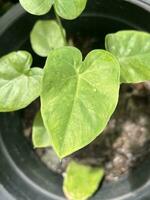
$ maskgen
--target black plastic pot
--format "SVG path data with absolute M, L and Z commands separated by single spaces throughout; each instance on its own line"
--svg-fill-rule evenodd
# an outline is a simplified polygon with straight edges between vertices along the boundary
M 20 116 L 20 112 L 14 113 L 1 113 L 0 116 L 0 200 L 34 200 L 64 200 L 65 198 L 62 191 L 62 177 L 48 170 L 40 161 L 32 149 L 32 147 L 24 137 L 22 127 Z M 105 34 L 122 29 L 137 29 L 150 32 L 150 7 L 149 0 L 130 0 L 126 1 L 120 0 L 89 0 L 86 10 L 80 18 L 72 21 L 64 21 L 64 24 L 69 34 L 74 33 L 84 36 L 94 35 L 95 37 L 99 37 L 100 43 L 94 47 L 99 48 L 103 47 Z M 35 65 L 43 65 L 44 61 L 40 59 L 32 52 L 29 41 L 29 34 L 34 23 L 40 17 L 33 16 L 28 14 L 17 4 L 0 19 L 0 56 L 1 56 L 11 51 L 21 49 L 26 49 L 33 53 L 34 57 Z M 94 200 L 150 200 L 150 157 L 146 157 L 148 158 L 137 168 L 129 172 L 127 176 L 120 177 L 119 182 L 108 183 L 104 183 L 99 191 L 91 198 Z M 41 18 L 48 18 L 48 15 Z

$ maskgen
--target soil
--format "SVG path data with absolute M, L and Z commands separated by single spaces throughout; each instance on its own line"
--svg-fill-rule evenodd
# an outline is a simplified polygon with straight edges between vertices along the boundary
M 146 157 L 150 152 L 150 125 L 149 121 L 150 117 L 150 82 L 146 82 L 144 83 L 137 84 L 131 85 L 122 85 L 120 91 L 120 96 L 118 105 L 115 112 L 112 117 L 103 133 L 101 133 L 99 137 L 86 147 L 71 155 L 61 161 L 59 159 L 55 153 L 52 148 L 38 149 L 35 150 L 38 156 L 39 156 L 43 163 L 45 163 L 48 168 L 60 174 L 64 172 L 69 162 L 73 159 L 83 163 L 92 165 L 97 166 L 104 166 L 106 175 L 105 180 L 109 181 L 113 181 L 118 180 L 119 177 L 125 173 L 127 173 L 130 169 L 138 166 Z M 23 117 L 23 122 L 24 132 L 25 136 L 31 140 L 31 136 L 32 132 L 31 128 L 35 114 L 39 108 L 39 101 L 36 101 L 24 110 Z
M 95 166 L 103 166 L 105 169 L 105 181 L 116 181 L 122 175 L 129 172 L 132 169 L 136 167 L 144 160 L 150 152 L 150 125 L 149 121 L 150 117 L 150 82 L 143 82 L 145 83 L 136 84 L 132 85 L 132 84 L 121 85 L 119 101 L 118 105 L 115 112 L 111 118 L 105 130 L 101 133 L 99 137 L 90 144 L 84 148 L 60 161 L 56 154 L 52 148 L 38 149 L 34 150 L 44 164 L 51 170 L 59 174 L 63 174 L 69 162 L 73 159 L 83 163 L 88 164 Z M 23 112 L 23 119 L 22 117 L 24 133 L 31 143 L 32 126 L 34 117 L 40 106 L 39 100 L 36 100 L 27 108 Z M 92 49 L 89 43 L 89 37 L 84 38 L 84 44 L 82 41 L 82 37 L 80 38 L 78 34 L 76 38 L 73 39 L 76 41 L 75 47 L 76 45 L 82 51 L 84 56 Z M 92 43 L 94 48 L 102 48 L 102 46 L 97 46 L 97 38 L 91 39 L 90 43 Z

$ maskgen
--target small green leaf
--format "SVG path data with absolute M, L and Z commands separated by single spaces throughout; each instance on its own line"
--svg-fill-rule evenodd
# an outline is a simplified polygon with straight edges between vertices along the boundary
M 31 42 L 33 50 L 39 55 L 44 57 L 48 56 L 50 50 L 55 49 L 61 47 L 62 47 L 65 45 L 63 36 L 62 36 L 60 27 L 59 26 L 54 20 L 47 20 L 43 21 L 39 20 L 40 21 L 37 21 L 31 33 Z M 65 33 L 65 30 L 64 31 Z
M 32 57 L 28 52 L 24 51 L 19 51 L 17 52 L 13 52 L 7 55 L 0 58 L 0 112 L 4 112 L 17 110 L 25 107 L 28 105 L 40 95 L 43 74 L 43 70 L 39 68 L 33 68 L 29 69 L 32 63 Z
M 102 180 L 104 176 L 104 172 L 103 168 L 96 168 L 77 163 L 73 161 L 69 164 L 64 179 L 63 189 L 66 196 L 69 200 L 85 200 L 92 196 L 96 191 L 98 189 L 99 185 Z
M 54 5 L 57 13 L 60 16 L 65 19 L 74 19 L 80 15 L 85 8 L 87 1 L 87 0 L 51 0 L 20 0 L 20 3 L 25 10 L 32 14 L 37 15 L 42 15 L 47 13 L 51 9 L 52 5 Z
M 121 82 L 126 83 L 135 83 L 142 82 L 148 80 L 150 80 L 150 34 L 144 32 L 132 31 L 120 31 L 114 34 L 108 34 L 106 37 L 106 49 L 108 50 L 117 57 L 120 63 L 121 67 Z
M 55 0 L 55 6 L 54 4 L 57 13 L 58 15 L 65 19 L 70 19 L 68 20 L 74 19 L 80 15 L 85 8 L 87 1 L 88 0 L 62 0 L 64 1 L 60 0 Z
M 32 130 L 32 138 L 33 144 L 35 148 L 40 148 L 47 147 L 51 146 L 50 138 L 49 135 L 44 126 L 42 117 L 41 116 L 41 112 L 38 112 L 35 117 Z
M 30 13 L 36 15 L 42 15 L 48 13 L 51 8 L 54 1 L 55 0 L 19 0 L 20 2 L 20 3 L 25 10 Z
M 43 83 L 41 97 L 41 110 L 43 119 L 46 129 L 50 132 L 52 144 L 57 154 L 62 158 L 85 146 L 95 139 L 103 130 L 105 128 L 110 117 L 114 111 L 118 101 L 118 97 L 120 82 L 120 67 L 118 62 L 114 56 L 108 52 L 103 50 L 95 50 L 88 54 L 83 63 L 82 61 L 82 56 L 80 51 L 73 47 L 64 47 L 51 51 L 47 60 L 44 71 Z

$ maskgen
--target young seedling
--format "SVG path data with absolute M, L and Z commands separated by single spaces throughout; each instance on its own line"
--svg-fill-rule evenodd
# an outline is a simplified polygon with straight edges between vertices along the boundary
M 30 68 L 32 64 L 32 56 L 26 51 L 13 52 L 0 58 L 0 112 L 6 112 L 21 109 L 27 106 L 39 96 L 41 100 L 41 115 L 39 111 L 34 121 L 32 136 L 34 147 L 45 147 L 52 146 L 60 158 L 67 156 L 92 142 L 105 128 L 117 105 L 119 93 L 119 88 L 121 83 L 135 83 L 150 80 L 150 34 L 136 31 L 121 31 L 114 34 L 108 34 L 106 37 L 106 50 L 94 50 L 88 54 L 84 60 L 81 53 L 77 48 L 66 46 L 66 33 L 62 26 L 59 16 L 66 19 L 73 19 L 80 15 L 85 7 L 87 0 L 47 0 L 43 1 L 39 0 L 20 0 L 20 2 L 25 9 L 32 14 L 41 15 L 47 13 L 53 5 L 57 21 L 52 20 L 40 21 L 36 23 L 31 33 L 31 43 L 34 50 L 37 54 L 44 57 L 48 56 L 44 69 L 36 68 L 38 67 Z M 95 192 L 103 176 L 103 168 L 96 169 L 89 166 L 84 166 L 78 163 L 72 162 L 68 166 L 64 182 L 64 191 L 67 197 L 78 200 L 86 199 Z M 80 189 L 78 186 L 78 180 L 80 180 Z M 92 182 L 88 186 L 87 182 Z M 83 172 L 79 174 L 78 171 Z

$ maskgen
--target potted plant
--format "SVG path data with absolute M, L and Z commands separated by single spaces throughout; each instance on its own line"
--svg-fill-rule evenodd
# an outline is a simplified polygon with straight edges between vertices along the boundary
M 43 134 L 49 132 L 51 136 L 50 141 L 47 134 L 43 140 L 37 131 L 36 127 L 37 123 L 42 123 L 40 114 L 35 121 L 35 130 L 33 139 L 35 146 L 40 146 L 44 140 L 44 145 L 48 146 L 52 144 L 57 153 L 61 158 L 70 154 L 86 145 L 96 138 L 101 131 L 105 128 L 107 122 L 114 110 L 117 103 L 119 87 L 120 87 L 120 67 L 121 69 L 121 82 L 129 83 L 138 82 L 149 80 L 148 60 L 149 40 L 149 34 L 134 31 L 120 32 L 106 37 L 106 48 L 109 52 L 102 50 L 97 50 L 90 52 L 82 64 L 80 51 L 72 47 L 63 47 L 49 52 L 57 43 L 57 47 L 66 45 L 65 31 L 57 27 L 61 26 L 59 16 L 72 19 L 76 16 L 68 17 L 67 12 L 61 13 L 59 9 L 59 5 L 56 5 L 56 17 L 58 21 L 57 25 L 54 21 L 47 21 L 49 14 L 42 17 L 31 16 L 24 11 L 17 5 L 8 12 L 5 16 L 1 18 L 0 25 L 1 29 L 0 36 L 1 45 L 0 49 L 2 72 L 2 84 L 11 79 L 14 81 L 15 89 L 11 86 L 1 91 L 1 112 L 16 110 L 23 108 L 40 95 L 42 103 L 42 115 L 47 129 L 45 133 L 42 126 Z M 0 164 L 1 192 L 5 199 L 31 199 L 35 198 L 44 199 L 64 199 L 62 188 L 62 177 L 46 168 L 35 154 L 32 146 L 23 136 L 23 131 L 21 118 L 24 111 L 7 114 L 5 113 L 1 114 L 1 139 L 0 152 L 2 160 Z M 149 32 L 150 28 L 146 20 L 143 21 L 142 16 L 147 19 L 150 18 L 149 10 L 149 6 L 146 2 L 134 1 L 99 1 L 94 1 L 88 1 L 86 9 L 79 19 L 72 21 L 62 21 L 71 43 L 74 42 L 82 51 L 85 57 L 92 48 L 104 48 L 104 39 L 105 35 L 123 29 L 137 29 Z M 116 182 L 104 183 L 100 191 L 92 199 L 148 199 L 150 195 L 148 190 L 149 182 L 149 158 L 143 162 L 135 169 L 131 170 Z M 72 170 L 76 172 L 80 170 L 87 175 L 86 181 L 93 181 L 93 176 L 91 176 L 91 172 L 95 173 L 95 177 L 93 184 L 87 184 L 89 193 L 82 197 L 78 197 L 78 199 L 85 199 L 86 195 L 89 196 L 96 190 L 98 183 L 103 176 L 103 169 L 99 168 L 88 168 L 84 165 L 73 163 L 68 169 L 64 190 L 67 196 L 72 199 L 70 190 Z M 93 75 L 82 77 L 84 83 L 79 83 L 80 93 L 75 95 L 72 94 L 72 90 L 76 92 L 75 83 L 76 79 L 72 78 L 76 76 L 72 67 L 78 68 L 78 66 L 82 67 L 75 72 L 83 72 L 93 66 L 96 71 Z M 49 54 L 44 71 L 44 79 L 42 69 L 36 68 L 30 68 L 32 60 L 31 55 L 24 51 L 8 54 L 11 51 L 22 49 L 32 52 L 34 57 L 34 61 L 33 66 L 44 66 L 45 59 L 39 57 L 33 53 L 29 41 L 29 36 L 32 28 L 31 39 L 32 47 L 36 53 L 46 57 Z M 68 109 L 73 102 L 78 100 L 78 95 L 84 101 L 84 104 L 89 108 L 85 110 L 83 105 L 76 108 L 80 114 L 78 119 L 75 111 L 74 113 L 73 120 L 68 120 L 70 117 Z M 52 36 L 49 39 L 48 51 L 45 51 L 45 43 L 44 39 L 47 33 L 58 36 L 59 42 L 53 43 Z M 126 59 L 123 55 L 125 54 L 131 56 L 133 48 L 135 52 L 140 52 L 134 60 Z M 109 99 L 98 93 L 100 85 Z M 80 178 L 77 186 L 77 192 L 80 184 L 82 193 L 84 184 Z M 20 1 L 27 10 L 33 5 L 22 3 L 27 1 Z M 46 19 L 45 24 L 40 21 L 33 27 L 37 19 Z M 86 91 L 84 84 L 90 80 L 92 82 L 92 87 L 86 85 Z M 49 32 L 46 27 L 52 27 L 53 32 L 56 28 L 58 30 L 53 33 Z M 47 12 L 51 8 L 46 6 L 40 12 Z M 77 17 L 86 5 L 82 5 Z M 89 45 L 90 38 L 94 38 L 94 42 Z M 99 71 L 96 67 L 98 65 L 102 67 L 102 71 Z M 39 31 L 46 34 L 39 37 Z M 65 79 L 72 81 L 66 85 Z M 23 66 L 23 71 L 20 71 L 19 65 Z M 81 137 L 83 132 L 87 133 L 85 137 Z M 18 92 L 21 98 L 17 102 Z M 96 123 L 100 118 L 103 123 Z M 68 8 L 69 16 L 73 14 Z M 144 50 L 144 58 L 140 55 Z M 102 101 L 99 107 L 98 99 Z M 129 66 L 131 70 L 124 70 Z M 63 127 L 66 122 L 68 128 Z M 40 87 L 42 81 L 42 94 Z M 16 71 L 11 71 L 14 66 Z M 95 117 L 101 113 L 101 117 Z M 78 42 L 77 37 L 82 39 Z M 137 90 L 143 86 L 139 85 Z M 34 8 L 28 10 L 32 12 Z M 50 18 L 54 18 L 53 13 Z M 104 81 L 99 81 L 99 77 Z M 53 117 L 48 117 L 50 113 Z M 83 125 L 83 121 L 88 123 Z M 136 69 L 137 65 L 141 67 Z M 97 62 L 96 66 L 93 61 Z M 82 140 L 78 139 L 79 135 Z M 46 28 L 46 32 L 42 31 Z M 140 41 L 138 45 L 136 41 Z M 124 46 L 129 44 L 132 46 Z M 9 71 L 8 75 L 5 71 Z M 80 176 L 74 177 L 78 179 Z M 91 100 L 86 101 L 87 98 Z

